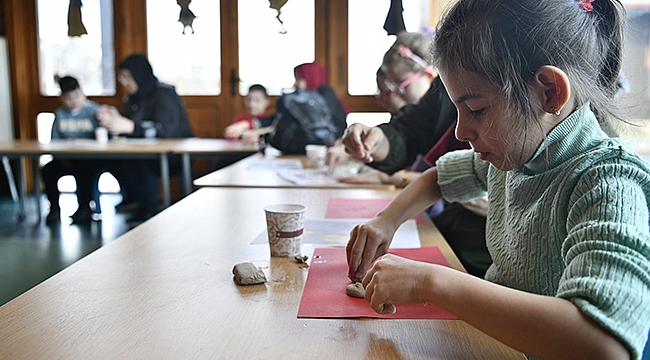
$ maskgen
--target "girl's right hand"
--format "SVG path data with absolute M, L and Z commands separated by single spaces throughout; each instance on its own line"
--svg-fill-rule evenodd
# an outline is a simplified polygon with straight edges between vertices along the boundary
M 346 251 L 349 268 L 349 278 L 353 281 L 361 281 L 364 277 L 370 266 L 373 261 L 387 252 L 396 230 L 398 226 L 394 226 L 389 222 L 376 216 L 375 218 L 364 224 L 357 225 L 350 233 L 350 239 L 346 247 Z

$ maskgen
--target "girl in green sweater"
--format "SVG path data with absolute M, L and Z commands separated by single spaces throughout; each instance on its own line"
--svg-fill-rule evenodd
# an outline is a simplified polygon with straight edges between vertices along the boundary
M 460 0 L 446 13 L 436 32 L 434 57 L 439 73 L 458 112 L 457 138 L 470 143 L 472 149 L 448 153 L 373 219 L 353 229 L 347 251 L 351 279 L 363 279 L 367 300 L 378 313 L 396 311 L 392 303 L 435 303 L 489 335 L 533 358 L 640 359 L 650 327 L 650 237 L 649 224 L 650 166 L 633 152 L 626 142 L 606 136 L 598 124 L 614 117 L 614 95 L 621 64 L 624 9 L 618 0 Z M 385 254 L 398 225 L 443 197 L 450 201 L 465 202 L 488 194 L 490 203 L 486 235 L 487 246 L 494 261 L 483 280 L 449 268 L 385 255 L 368 270 L 374 260 Z

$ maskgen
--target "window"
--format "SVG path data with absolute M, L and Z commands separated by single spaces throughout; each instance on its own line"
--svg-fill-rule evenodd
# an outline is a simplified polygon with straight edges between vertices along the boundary
M 280 21 L 276 17 L 279 13 L 274 9 L 269 8 L 269 0 L 239 0 L 238 22 L 239 42 L 239 60 L 240 94 L 247 94 L 249 86 L 255 83 L 259 83 L 265 86 L 270 95 L 280 95 L 294 84 L 293 68 L 300 64 L 314 61 L 315 55 L 315 20 L 314 0 L 289 1 L 281 8 Z
M 147 27 L 148 57 L 155 75 L 162 81 L 175 86 L 177 91 L 181 95 L 219 95 L 221 91 L 221 82 L 220 1 L 216 0 L 190 2 L 188 6 L 190 13 L 186 11 L 181 12 L 181 7 L 174 1 L 147 0 Z M 187 27 L 180 21 L 181 16 L 185 22 L 192 25 Z
M 390 0 L 349 0 L 348 5 L 348 55 L 348 91 L 350 95 L 373 95 L 377 88 L 375 79 L 377 70 L 381 64 L 383 56 L 395 40 L 396 36 L 387 34 L 383 27 L 390 5 Z M 403 0 L 403 16 L 407 32 L 412 32 L 421 30 L 427 26 L 429 13 L 427 9 L 428 0 Z
M 355 123 L 359 123 L 371 127 L 390 122 L 391 114 L 388 112 L 350 112 L 347 117 L 347 122 L 348 126 L 349 126 Z
M 624 120 L 629 120 L 632 126 L 619 121 L 613 121 L 612 125 L 617 133 L 622 137 L 627 139 L 639 154 L 650 162 L 650 110 L 650 57 L 650 5 L 646 1 L 632 0 L 623 1 L 627 11 L 627 25 L 625 31 L 625 39 L 622 71 L 625 77 L 627 87 L 617 95 Z
M 55 75 L 64 76 L 68 75 L 76 77 L 79 81 L 84 92 L 88 95 L 115 95 L 114 55 L 113 48 L 113 27 L 112 0 L 84 1 L 81 10 L 82 20 L 88 34 L 75 37 L 68 36 L 68 14 L 69 0 L 37 0 L 38 24 L 40 92 L 46 96 L 58 96 L 60 92 L 58 85 L 54 79 Z

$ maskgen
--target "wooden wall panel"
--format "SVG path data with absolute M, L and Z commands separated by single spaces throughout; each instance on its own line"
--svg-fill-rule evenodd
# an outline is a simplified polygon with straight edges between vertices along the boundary
M 39 95 L 38 82 L 38 69 L 37 62 L 30 59 L 37 59 L 36 47 L 36 5 L 34 1 L 5 0 L 4 5 L 11 76 L 12 100 L 15 132 L 18 138 L 25 139 L 35 138 L 36 134 L 35 120 L 36 114 L 40 112 L 38 100 Z
M 211 106 L 195 106 L 187 108 L 189 120 L 195 136 L 203 138 L 218 138 L 222 136 L 223 129 L 219 127 L 217 121 L 219 110 L 217 107 Z
M 238 20 L 237 11 L 238 1 L 234 0 L 220 0 L 221 12 L 221 46 L 222 60 L 221 69 L 222 85 L 221 94 L 217 100 L 221 105 L 221 110 L 219 115 L 215 120 L 215 128 L 217 128 L 219 133 L 219 137 L 221 137 L 222 129 L 226 127 L 236 115 L 242 111 L 241 97 L 238 94 L 238 83 L 231 80 L 233 70 L 235 78 L 239 79 L 238 66 L 239 62 L 238 39 Z M 236 93 L 231 93 L 234 88 Z
M 4 0 L 0 0 L 0 36 L 6 36 L 5 16 L 4 13 Z

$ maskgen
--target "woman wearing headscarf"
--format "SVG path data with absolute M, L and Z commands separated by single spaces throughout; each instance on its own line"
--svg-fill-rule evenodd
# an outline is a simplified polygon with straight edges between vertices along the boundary
M 333 124 L 342 130 L 340 136 L 347 126 L 346 118 L 349 111 L 347 107 L 336 95 L 332 89 L 328 84 L 328 75 L 327 70 L 324 65 L 317 61 L 309 63 L 304 63 L 294 68 L 295 86 L 298 91 L 307 89 L 316 91 L 325 98 L 333 112 Z
M 346 119 L 349 111 L 327 84 L 327 70 L 319 61 L 309 62 L 294 67 L 295 92 L 282 95 L 276 103 L 276 115 L 260 120 L 261 128 L 244 133 L 241 139 L 245 142 L 257 142 L 260 135 L 266 135 L 266 139 L 271 145 L 287 154 L 304 154 L 304 144 L 321 144 L 329 146 L 342 135 L 347 125 Z M 311 124 L 304 127 L 303 124 Z
M 121 113 L 113 106 L 102 106 L 98 114 L 100 125 L 106 127 L 113 136 L 125 136 L 129 138 L 185 138 L 194 136 L 188 118 L 184 104 L 173 86 L 160 82 L 153 72 L 151 65 L 144 55 L 134 54 L 120 62 L 117 80 L 128 90 Z M 158 161 L 134 160 L 121 160 L 112 165 L 110 170 L 116 177 L 130 199 L 140 205 L 132 218 L 133 222 L 140 222 L 152 216 L 158 210 L 158 200 L 157 177 L 161 174 Z M 180 170 L 180 160 L 171 158 L 170 171 Z

